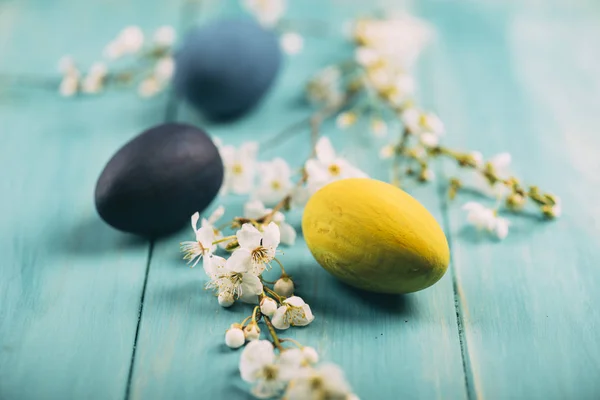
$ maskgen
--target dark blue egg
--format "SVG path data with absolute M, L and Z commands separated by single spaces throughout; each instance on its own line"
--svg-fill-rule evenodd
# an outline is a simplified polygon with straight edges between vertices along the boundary
M 226 120 L 239 117 L 248 111 L 260 101 L 273 83 L 279 70 L 282 57 L 279 43 L 275 34 L 264 29 L 251 19 L 228 19 L 214 21 L 204 26 L 196 28 L 190 31 L 176 55 L 176 69 L 174 79 L 174 85 L 177 93 L 188 101 L 207 117 L 216 120 Z
M 171 233 L 188 224 L 193 213 L 197 211 L 202 212 L 217 195 L 223 180 L 223 164 L 217 149 L 208 135 L 198 128 L 186 124 L 167 123 L 150 128 L 123 146 L 106 165 L 98 180 L 95 193 L 95 201 L 98 212 L 104 221 L 116 228 L 123 231 L 150 237 L 156 237 Z

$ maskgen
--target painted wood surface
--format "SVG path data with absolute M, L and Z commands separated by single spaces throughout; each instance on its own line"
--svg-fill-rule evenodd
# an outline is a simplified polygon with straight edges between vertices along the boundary
M 600 361 L 598 301 L 600 214 L 598 210 L 600 137 L 595 133 L 598 122 L 600 53 L 592 39 L 599 36 L 600 9 L 591 2 L 427 2 L 411 5 L 413 10 L 429 19 L 437 30 L 437 39 L 420 64 L 421 98 L 447 122 L 447 145 L 481 150 L 487 156 L 504 150 L 513 153 L 515 173 L 560 195 L 564 204 L 564 218 L 549 224 L 532 217 L 512 218 L 511 235 L 502 243 L 491 242 L 466 228 L 460 206 L 467 195 L 448 205 L 441 184 L 409 188 L 443 225 L 451 243 L 453 262 L 450 272 L 434 287 L 413 295 L 395 297 L 366 294 L 339 284 L 314 262 L 302 239 L 281 258 L 298 282 L 298 292 L 312 305 L 316 318 L 311 327 L 289 331 L 290 336 L 318 348 L 323 358 L 341 364 L 362 399 L 460 399 L 599 398 Z M 222 344 L 224 330 L 248 314 L 242 305 L 223 310 L 203 288 L 203 270 L 189 270 L 180 258 L 178 243 L 192 236 L 186 231 L 151 244 L 111 230 L 100 221 L 93 208 L 93 189 L 97 176 L 112 153 L 137 132 L 166 118 L 206 126 L 210 133 L 233 145 L 252 137 L 263 143 L 283 128 L 310 113 L 300 100 L 303 81 L 316 68 L 349 55 L 340 37 L 309 36 L 304 54 L 289 59 L 270 97 L 246 119 L 227 125 L 208 125 L 184 104 L 170 103 L 167 94 L 145 102 L 130 91 L 81 100 L 63 100 L 54 92 L 56 59 L 67 52 L 90 63 L 115 33 L 129 23 L 150 30 L 166 23 L 182 27 L 223 14 L 238 14 L 235 2 L 158 1 L 22 1 L 0 0 L 0 78 L 20 79 L 19 84 L 0 91 L 0 191 L 5 210 L 0 216 L 0 399 L 109 398 L 248 398 L 247 389 L 236 373 L 239 351 L 231 351 Z M 344 152 L 377 178 L 387 178 L 381 163 L 364 157 L 366 147 L 374 156 L 378 147 L 359 129 L 339 133 L 329 121 L 323 128 Z M 293 18 L 325 20 L 337 27 L 365 3 L 305 0 L 291 4 Z M 305 129 L 277 146 L 261 148 L 261 160 L 283 155 L 294 165 L 300 165 L 310 151 Z M 231 216 L 241 213 L 242 196 L 221 198 Z M 438 175 L 450 173 L 439 165 Z M 299 214 L 290 217 L 298 224 Z
M 0 218 L 0 399 L 124 399 L 128 381 L 142 292 L 147 269 L 149 248 L 147 242 L 118 232 L 105 225 L 96 214 L 93 203 L 95 182 L 104 165 L 115 150 L 145 127 L 163 121 L 168 100 L 164 95 L 144 104 L 134 93 L 111 93 L 96 98 L 61 99 L 56 90 L 59 79 L 55 71 L 58 58 L 68 52 L 84 62 L 93 62 L 105 43 L 125 25 L 135 21 L 148 30 L 161 24 L 178 22 L 181 5 L 156 1 L 105 2 L 94 7 L 84 6 L 86 2 L 66 1 L 38 1 L 0 2 L 0 71 L 21 80 L 0 83 L 0 191 L 3 211 Z M 139 13 L 152 8 L 152 13 Z
M 600 397 L 600 350 L 597 333 L 600 317 L 597 306 L 600 296 L 597 284 L 600 279 L 599 261 L 600 213 L 596 200 L 600 199 L 599 172 L 600 137 L 597 132 L 599 98 L 600 52 L 591 39 L 599 35 L 600 7 L 589 7 L 585 10 L 544 8 L 545 13 L 508 9 L 491 9 L 471 5 L 464 7 L 439 5 L 422 11 L 437 23 L 440 39 L 428 58 L 428 96 L 447 124 L 449 144 L 458 147 L 480 149 L 487 157 L 505 150 L 513 154 L 513 170 L 526 181 L 559 195 L 564 205 L 562 219 L 549 223 L 535 216 L 512 218 L 511 234 L 500 244 L 483 240 L 464 224 L 464 218 L 457 204 L 450 205 L 448 217 L 461 318 L 466 340 L 468 389 L 471 398 L 528 399 L 592 399 Z

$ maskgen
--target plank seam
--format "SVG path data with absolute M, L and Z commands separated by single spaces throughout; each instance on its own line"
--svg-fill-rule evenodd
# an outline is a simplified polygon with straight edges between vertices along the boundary
M 154 245 L 154 240 L 150 240 L 149 245 L 148 259 L 145 272 L 145 276 L 142 288 L 138 312 L 138 317 L 131 358 L 126 388 L 125 397 L 124 395 L 125 400 L 128 400 L 130 396 L 131 386 L 134 368 L 137 346 L 139 335 L 142 318 L 145 297 L 147 285 L 149 274 L 149 270 L 153 253 Z
M 440 206 L 442 213 L 442 222 L 447 238 L 451 256 L 450 271 L 451 276 L 455 310 L 459 342 L 460 346 L 465 388 L 468 400 L 474 400 L 478 398 L 477 394 L 472 383 L 472 369 L 464 327 L 464 321 L 461 301 L 459 291 L 458 278 L 456 273 L 453 252 L 453 248 L 450 225 L 448 200 L 446 197 L 446 188 L 440 183 L 437 188 L 440 201 Z M 440 165 L 438 162 L 438 176 L 443 176 Z

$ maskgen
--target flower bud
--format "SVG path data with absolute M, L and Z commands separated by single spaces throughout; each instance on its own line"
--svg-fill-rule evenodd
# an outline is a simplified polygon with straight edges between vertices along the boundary
M 274 314 L 278 307 L 276 301 L 271 298 L 267 297 L 265 297 L 261 300 L 260 305 L 260 309 L 261 313 L 271 318 L 273 314 Z
M 509 196 L 508 196 L 506 200 L 506 204 L 509 209 L 517 211 L 522 209 L 524 207 L 526 199 L 521 195 L 517 193 L 514 193 Z
M 312 347 L 306 346 L 302 348 L 302 353 L 306 361 L 311 364 L 315 364 L 319 362 L 319 357 L 317 351 Z
M 258 340 L 260 336 L 260 329 L 256 323 L 254 321 L 244 328 L 244 332 L 245 338 L 247 341 Z
M 286 297 L 287 297 L 291 296 L 294 292 L 294 283 L 289 277 L 285 276 L 276 281 L 274 287 L 274 291 L 281 296 Z
M 226 331 L 225 340 L 225 344 L 229 347 L 234 349 L 243 346 L 245 342 L 245 337 L 244 333 L 241 328 L 241 325 L 237 324 L 232 324 L 230 328 Z
M 218 294 L 218 303 L 223 307 L 230 307 L 234 302 L 234 298 L 232 294 L 228 292 L 223 292 Z

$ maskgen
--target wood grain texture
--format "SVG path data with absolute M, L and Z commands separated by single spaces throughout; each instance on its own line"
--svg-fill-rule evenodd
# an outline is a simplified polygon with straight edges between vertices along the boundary
M 459 204 L 472 199 L 466 196 L 450 206 L 449 217 L 458 296 L 466 338 L 469 391 L 472 398 L 503 399 L 596 399 L 600 394 L 600 346 L 597 339 L 600 316 L 597 305 L 600 300 L 597 284 L 600 279 L 598 241 L 600 230 L 600 188 L 598 184 L 600 137 L 597 133 L 598 124 L 600 53 L 591 38 L 599 36 L 600 9 L 590 7 L 586 10 L 542 7 L 533 11 L 456 5 L 438 6 L 422 10 L 436 22 L 439 29 L 438 42 L 427 61 L 430 81 L 428 95 L 448 126 L 448 143 L 457 147 L 481 150 L 487 157 L 504 150 L 513 154 L 513 171 L 525 180 L 562 197 L 564 216 L 555 222 L 543 222 L 534 214 L 514 218 L 508 238 L 501 243 L 485 240 L 466 226 Z
M 69 50 L 85 63 L 94 61 L 92 54 L 99 55 L 107 38 L 97 33 L 100 27 L 106 27 L 105 34 L 113 34 L 124 25 L 139 22 L 146 28 L 154 28 L 158 22 L 170 22 L 179 16 L 179 6 L 172 3 L 140 1 L 113 2 L 112 7 L 120 13 L 97 10 L 79 1 L 0 2 L 0 68 L 2 72 L 34 73 L 44 79 L 23 80 L 17 85 L 0 85 L 0 187 L 2 210 L 0 222 L 0 399 L 39 399 L 78 398 L 119 399 L 125 396 L 148 257 L 148 243 L 117 232 L 100 221 L 92 203 L 96 179 L 111 154 L 130 138 L 149 125 L 160 122 L 165 114 L 167 98 L 163 95 L 149 102 L 141 102 L 134 93 L 113 93 L 93 98 L 61 99 L 56 92 L 58 77 L 55 71 L 56 60 Z M 137 9 L 156 6 L 151 16 L 138 19 Z
M 399 398 L 466 398 L 451 279 L 448 275 L 430 289 L 413 295 L 403 296 L 374 295 L 352 289 L 338 282 L 317 265 L 300 237 L 294 247 L 284 249 L 283 262 L 298 283 L 298 293 L 312 306 L 316 319 L 309 327 L 288 330 L 285 335 L 317 348 L 323 359 L 341 364 L 360 398 L 394 399 Z M 202 288 L 206 280 L 201 269 L 190 270 L 180 258 L 178 243 L 191 237 L 191 230 L 156 244 L 150 267 L 130 395 L 132 399 L 187 398 L 249 398 L 248 387 L 240 380 L 237 366 L 241 352 L 228 349 L 223 342 L 225 331 L 231 323 L 241 321 L 252 309 L 239 303 L 230 309 L 219 308 L 214 297 Z M 219 136 L 224 142 L 236 144 L 251 138 L 263 142 L 287 125 L 305 117 L 310 112 L 300 99 L 305 79 L 318 67 L 351 56 L 341 37 L 307 38 L 306 52 L 289 61 L 270 97 L 244 120 L 225 125 L 207 125 L 185 106 L 181 107 L 179 119 L 205 125 L 209 133 Z M 300 165 L 310 152 L 309 133 L 306 128 L 275 148 L 262 148 L 260 157 L 266 160 L 278 155 L 284 156 L 294 166 Z M 341 26 L 346 15 L 355 15 L 355 10 L 341 10 L 328 3 L 308 1 L 293 3 L 293 17 L 321 19 L 325 14 L 331 26 Z M 364 153 L 365 138 L 360 130 L 346 133 L 337 131 L 329 121 L 324 127 L 324 133 L 330 135 L 346 155 Z M 414 188 L 422 201 L 440 221 L 440 206 L 435 188 Z M 229 196 L 221 200 L 227 207 L 226 219 L 240 214 L 243 196 Z M 364 157 L 358 162 L 376 175 L 386 175 L 379 162 Z M 292 220 L 299 228 L 300 220 L 297 212 Z M 378 153 L 371 140 L 371 154 Z

